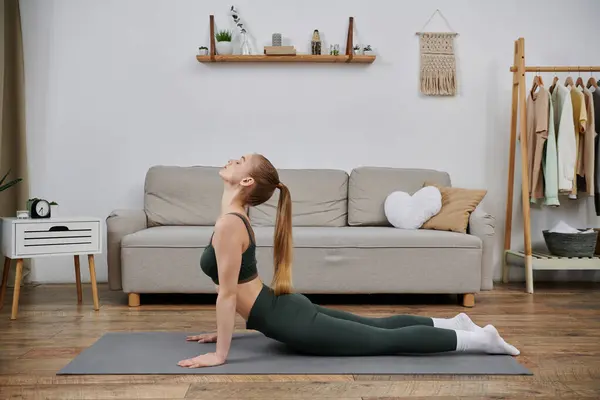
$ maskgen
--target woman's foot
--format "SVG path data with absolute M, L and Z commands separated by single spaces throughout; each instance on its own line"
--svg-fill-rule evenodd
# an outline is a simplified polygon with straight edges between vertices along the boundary
M 459 314 L 452 318 L 432 318 L 435 327 L 447 329 L 460 330 L 474 332 L 479 331 L 483 329 L 477 325 L 469 318 L 467 314 L 463 313 L 459 313 Z
M 474 332 L 457 330 L 457 346 L 456 351 L 461 352 L 483 352 L 489 354 L 506 354 L 515 356 L 520 354 L 520 351 L 515 347 L 505 342 L 493 325 L 487 325 L 483 328 Z

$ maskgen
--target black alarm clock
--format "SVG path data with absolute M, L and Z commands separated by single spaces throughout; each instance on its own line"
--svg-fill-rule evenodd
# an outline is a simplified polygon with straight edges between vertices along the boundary
M 51 218 L 51 210 L 50 203 L 46 200 L 41 199 L 37 199 L 32 202 L 30 212 L 30 217 L 34 219 Z

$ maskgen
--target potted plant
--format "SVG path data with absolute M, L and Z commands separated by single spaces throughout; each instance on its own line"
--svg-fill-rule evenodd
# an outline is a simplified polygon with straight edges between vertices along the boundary
M 215 34 L 216 46 L 216 50 L 219 55 L 229 55 L 233 53 L 232 38 L 232 32 L 228 30 L 220 30 Z
M 354 55 L 360 55 L 361 53 L 361 49 L 359 45 L 355 45 L 353 48 Z
M 366 55 L 373 55 L 374 53 L 371 47 L 371 45 L 368 45 L 363 48 L 363 54 Z
M 208 55 L 208 48 L 206 46 L 203 46 L 199 47 L 199 55 Z

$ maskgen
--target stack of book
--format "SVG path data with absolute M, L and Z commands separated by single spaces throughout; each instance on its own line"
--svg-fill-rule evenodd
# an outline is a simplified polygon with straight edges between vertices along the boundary
M 267 55 L 281 56 L 288 55 L 296 55 L 296 49 L 292 46 L 265 46 L 264 49 L 264 54 Z

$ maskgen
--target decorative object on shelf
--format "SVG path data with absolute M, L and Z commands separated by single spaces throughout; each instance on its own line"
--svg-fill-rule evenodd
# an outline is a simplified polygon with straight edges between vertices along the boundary
M 296 55 L 296 49 L 292 46 L 265 46 L 264 49 L 264 55 L 277 56 L 277 55 L 282 56 L 282 55 L 291 56 Z
M 273 47 L 282 46 L 282 34 L 280 33 L 273 33 L 272 36 L 272 45 Z
M 333 44 L 331 45 L 330 46 L 330 55 L 335 55 L 335 56 L 339 55 L 339 44 Z
M 208 55 L 208 47 L 202 46 L 200 47 L 199 48 L 199 55 Z
M 374 54 L 373 49 L 372 51 L 371 45 L 368 45 L 363 48 L 363 54 L 366 55 L 370 55 Z
M 321 55 L 322 53 L 322 44 L 319 32 L 316 28 L 313 33 L 312 39 L 311 42 L 311 54 L 314 55 Z
M 353 48 L 354 55 L 360 55 L 362 54 L 360 45 L 356 44 Z
M 222 30 L 215 33 L 216 45 L 216 50 L 219 55 L 229 55 L 233 54 L 233 48 L 231 40 L 232 40 L 232 35 L 231 31 L 227 30 Z
M 451 29 L 447 21 L 438 8 L 436 10 L 425 24 L 420 32 L 417 32 L 420 38 L 420 90 L 422 94 L 438 96 L 454 96 L 457 90 L 456 71 L 456 63 L 454 49 L 454 39 L 458 34 Z M 435 15 L 440 14 L 452 32 L 424 32 L 422 31 Z
M 253 54 L 252 52 L 250 43 L 248 38 L 247 33 L 241 33 L 240 36 L 241 37 L 240 54 L 245 55 L 249 55 Z
M 248 37 L 248 33 L 244 25 L 241 20 L 240 15 L 238 11 L 235 6 L 231 6 L 230 10 L 230 14 L 234 22 L 239 29 L 240 33 L 240 54 L 245 55 L 251 55 L 255 53 L 253 48 Z
M 28 219 L 29 217 L 29 212 L 26 210 L 17 210 L 16 215 L 17 219 Z

